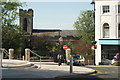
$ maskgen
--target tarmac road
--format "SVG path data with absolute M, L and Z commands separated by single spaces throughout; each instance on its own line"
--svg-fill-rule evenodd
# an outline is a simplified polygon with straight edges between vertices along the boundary
M 37 78 L 35 79 L 40 78 L 51 78 L 56 76 L 57 75 L 62 74 L 66 75 L 65 74 L 67 75 L 67 72 L 58 71 L 46 70 L 39 70 L 35 68 L 31 68 L 30 67 L 26 68 L 6 68 L 2 70 L 2 78 Z
M 67 66 L 61 65 L 63 66 L 59 66 L 55 63 L 48 62 L 43 64 L 42 62 L 42 68 L 44 69 L 39 69 L 39 70 L 35 68 L 30 67 L 30 66 L 28 67 L 24 66 L 26 67 L 12 68 L 3 68 L 2 71 L 2 75 L 3 79 L 1 80 L 118 80 L 119 68 L 115 66 L 103 66 L 105 65 L 99 66 L 91 66 L 93 65 L 83 67 L 79 66 L 81 67 L 76 66 L 78 67 L 73 67 L 75 68 L 74 70 L 79 72 L 79 74 L 70 74 L 68 70 Z M 90 74 L 91 73 L 87 74 L 89 73 L 85 74 L 81 74 L 81 73 L 92 72 L 90 71 L 94 72 L 93 68 L 94 69 L 97 70 L 98 73 Z M 34 64 L 40 65 L 40 63 L 37 64 L 37 63 Z M 88 69 L 91 68 L 93 69 Z M 18 60 L 17 62 L 19 62 Z M 88 68 L 85 68 L 86 67 Z
M 103 79 L 107 79 L 120 80 L 120 67 L 116 66 L 106 65 L 103 65 L 99 66 L 88 66 L 86 67 L 91 68 L 98 71 L 97 72 L 96 74 L 91 74 L 93 75 Z
M 97 71 L 97 73 L 91 74 L 87 74 L 83 75 L 85 74 L 81 75 L 77 75 L 69 76 L 58 77 L 57 80 L 120 80 L 120 67 L 116 66 L 106 65 L 99 66 L 95 66 L 91 65 L 93 66 L 87 66 L 85 67 L 91 68 Z
M 2 70 L 3 74 L 2 72 L 3 76 L 2 74 L 3 79 L 1 80 L 92 80 L 94 79 L 90 79 L 93 78 L 97 80 L 102 80 L 96 76 L 87 74 L 81 75 L 83 74 L 76 74 L 72 75 L 72 74 L 68 76 L 68 72 L 62 71 L 48 70 L 39 70 L 35 68 L 27 67 L 20 67 L 22 68 L 18 67 L 20 68 L 5 68 Z M 59 76 L 59 74 L 64 74 L 61 76 Z M 58 75 L 57 77 L 55 76 Z

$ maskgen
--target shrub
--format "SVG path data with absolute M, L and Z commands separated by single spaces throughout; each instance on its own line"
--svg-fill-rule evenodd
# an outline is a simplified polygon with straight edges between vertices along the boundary
M 120 61 L 117 61 L 112 64 L 115 66 L 120 66 Z

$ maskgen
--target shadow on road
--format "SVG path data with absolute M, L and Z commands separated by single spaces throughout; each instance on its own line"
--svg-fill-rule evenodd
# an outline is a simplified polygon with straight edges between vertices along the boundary
M 77 75 L 64 76 L 53 78 L 4 78 L 1 80 L 120 80 L 117 78 L 100 78 L 94 75 L 88 74 L 84 74 L 80 75 L 76 74 Z

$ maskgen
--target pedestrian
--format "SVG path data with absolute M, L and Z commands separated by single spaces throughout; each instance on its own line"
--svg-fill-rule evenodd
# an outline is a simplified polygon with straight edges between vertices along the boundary
M 61 64 L 61 61 L 62 57 L 59 53 L 57 57 L 58 59 L 58 66 L 62 65 Z

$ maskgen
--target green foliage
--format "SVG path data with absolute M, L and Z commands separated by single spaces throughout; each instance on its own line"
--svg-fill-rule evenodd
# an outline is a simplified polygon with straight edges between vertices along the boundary
M 73 50 L 76 51 L 76 54 L 88 55 L 92 55 L 89 53 L 93 53 L 91 51 L 91 42 L 89 41 L 79 40 L 81 41 L 77 41 L 74 45 Z
M 83 11 L 78 18 L 74 24 L 75 29 L 76 27 L 77 32 L 77 36 L 80 37 L 80 41 L 76 43 L 74 49 L 76 50 L 77 54 L 83 54 L 81 55 L 91 56 L 92 58 L 93 52 L 91 50 L 91 41 L 94 41 L 94 36 L 95 38 L 94 34 L 95 30 L 94 32 L 95 29 L 94 24 L 94 11 L 88 10 L 87 11 Z
M 18 14 L 19 14 L 17 10 L 22 7 L 22 4 L 24 4 L 16 1 L 17 2 L 11 2 L 11 0 L 8 1 L 8 0 L 5 2 L 5 1 L 0 3 L 0 4 L 2 7 L 1 11 L 2 13 L 2 47 L 6 49 L 12 48 L 15 49 L 15 53 L 17 53 L 14 55 L 18 56 L 21 55 L 21 57 L 24 51 L 25 47 L 28 47 L 25 45 L 28 45 L 29 41 L 30 38 L 25 36 L 26 33 L 22 32 L 22 31 L 21 27 L 17 25 L 16 20 L 18 16 Z
M 77 36 L 82 37 L 81 39 L 86 40 L 84 41 L 88 41 L 89 39 L 89 41 L 94 40 L 94 30 L 95 30 L 94 26 L 94 22 L 93 11 L 89 10 L 85 11 L 83 11 L 80 16 L 80 18 L 79 16 L 77 20 L 74 24 L 75 29 L 76 27 L 77 32 Z
M 17 25 L 15 23 L 15 21 L 18 15 L 18 11 L 17 13 L 18 8 L 22 7 L 22 3 L 18 2 L 13 2 L 7 1 L 9 2 L 1 2 L 0 5 L 2 5 L 2 26 L 5 27 L 7 26 L 12 27 L 13 25 Z
M 51 52 L 53 45 L 53 44 L 50 40 L 49 36 L 45 35 L 40 35 L 42 36 L 34 36 L 32 39 L 32 46 L 31 44 L 33 51 L 34 49 L 36 53 L 42 56 L 51 56 L 50 52 Z
M 112 64 L 115 66 L 120 66 L 120 61 L 117 61 Z

